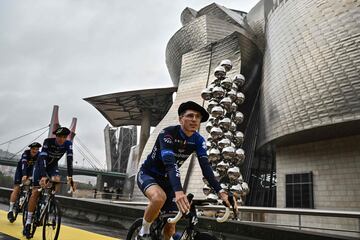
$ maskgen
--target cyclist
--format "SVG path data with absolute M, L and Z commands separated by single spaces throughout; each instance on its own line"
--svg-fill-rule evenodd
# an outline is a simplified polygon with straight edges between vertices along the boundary
M 54 138 L 49 138 L 45 139 L 43 145 L 41 153 L 39 155 L 38 160 L 35 166 L 33 174 L 33 183 L 34 187 L 29 201 L 28 210 L 28 214 L 24 228 L 23 233 L 28 239 L 32 237 L 30 232 L 31 228 L 32 215 L 35 210 L 39 197 L 40 192 L 38 190 L 40 186 L 44 187 L 49 176 L 52 181 L 60 181 L 60 178 L 58 166 L 58 162 L 66 152 L 67 160 L 67 167 L 68 175 L 67 179 L 69 184 L 73 187 L 73 182 L 72 178 L 73 172 L 73 159 L 72 142 L 66 139 L 69 134 L 70 134 L 70 130 L 65 127 L 59 127 L 52 133 L 57 136 Z M 56 185 L 56 192 L 59 192 L 60 188 L 60 185 Z
M 34 163 L 35 163 L 39 154 L 39 149 L 41 146 L 41 144 L 37 142 L 34 142 L 29 145 L 29 149 L 25 150 L 22 155 L 21 158 L 18 163 L 15 174 L 14 181 L 14 186 L 13 191 L 10 197 L 10 202 L 9 211 L 7 217 L 10 222 L 14 222 L 15 218 L 14 217 L 13 208 L 20 191 L 20 184 L 26 182 L 32 175 Z
M 181 185 L 179 168 L 192 153 L 196 152 L 203 175 L 218 194 L 221 199 L 229 206 L 227 191 L 222 190 L 219 183 L 215 178 L 206 153 L 206 143 L 203 137 L 197 132 L 201 122 L 205 122 L 209 118 L 209 114 L 203 107 L 192 101 L 188 101 L 181 104 L 178 109 L 179 121 L 180 125 L 167 127 L 160 132 L 152 150 L 142 165 L 137 176 L 137 185 L 149 200 L 149 203 L 145 210 L 141 229 L 137 237 L 138 240 L 146 240 L 151 239 L 150 234 L 150 228 L 151 224 L 156 218 L 161 210 L 166 211 L 181 211 L 185 213 L 189 211 L 190 205 Z M 169 240 L 175 232 L 175 224 L 169 224 L 168 222 L 164 228 L 164 236 L 165 240 Z

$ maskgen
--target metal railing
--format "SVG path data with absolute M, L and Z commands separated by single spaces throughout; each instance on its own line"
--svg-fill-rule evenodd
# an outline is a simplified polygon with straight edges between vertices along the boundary
M 310 229 L 315 230 L 330 231 L 347 233 L 360 234 L 360 211 L 350 211 L 328 210 L 305 209 L 285 208 L 278 208 L 256 207 L 250 207 L 242 206 L 238 208 L 240 213 L 240 217 L 239 221 L 245 223 L 255 223 L 264 225 L 284 227 L 291 228 L 295 228 L 299 230 L 303 230 Z M 357 226 L 358 230 L 344 229 L 332 228 L 309 226 L 304 226 L 303 216 L 322 217 L 342 218 L 347 219 L 357 219 Z M 297 216 L 297 225 L 276 223 L 272 222 L 258 221 L 254 218 L 255 214 L 271 214 L 288 215 Z M 198 209 L 205 210 L 223 211 L 225 208 L 221 205 L 209 205 L 207 206 L 198 206 Z M 116 201 L 112 201 L 112 203 L 133 206 L 145 206 L 148 204 L 145 202 L 138 202 Z M 242 213 L 250 213 L 250 220 L 245 220 L 241 216 Z

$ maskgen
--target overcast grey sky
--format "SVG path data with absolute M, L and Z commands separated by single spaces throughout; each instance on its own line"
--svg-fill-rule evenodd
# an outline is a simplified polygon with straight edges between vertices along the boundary
M 8 0 L 0 0 L 0 143 L 40 128 L 49 124 L 53 105 L 60 105 L 59 118 L 62 125 L 69 126 L 73 116 L 78 118 L 77 135 L 96 157 L 105 163 L 105 155 L 103 130 L 107 123 L 106 119 L 93 107 L 82 99 L 86 97 L 131 90 L 173 86 L 165 62 L 165 50 L 167 42 L 175 32 L 181 28 L 180 15 L 185 6 L 198 10 L 214 1 L 202 0 L 134 0 L 130 1 L 114 0 L 36 0 L 32 1 Z M 216 2 L 226 7 L 248 12 L 259 0 L 220 0 Z M 25 138 L 0 146 L 1 149 L 17 152 L 42 132 L 38 132 Z M 75 151 L 74 158 L 81 166 L 82 162 L 81 155 Z M 46 132 L 38 141 L 42 142 L 47 135 Z

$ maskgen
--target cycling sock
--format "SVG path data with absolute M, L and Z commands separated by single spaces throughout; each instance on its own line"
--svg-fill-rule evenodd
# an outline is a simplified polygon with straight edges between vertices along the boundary
M 33 212 L 28 212 L 27 219 L 26 220 L 26 224 L 31 224 L 31 223 Z
M 15 203 L 14 202 L 10 202 L 9 211 L 10 212 L 14 211 L 13 210 L 14 205 Z
M 141 231 L 140 229 L 139 235 L 142 236 L 146 234 L 150 234 L 150 230 L 151 222 L 147 222 L 144 218 L 143 220 L 142 225 Z

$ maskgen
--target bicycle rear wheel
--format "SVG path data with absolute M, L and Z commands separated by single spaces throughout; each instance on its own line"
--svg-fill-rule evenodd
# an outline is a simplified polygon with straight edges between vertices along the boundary
M 43 240 L 57 240 L 58 238 L 59 233 L 61 224 L 61 214 L 59 206 L 56 200 L 53 200 L 50 202 L 44 217 L 43 228 Z

